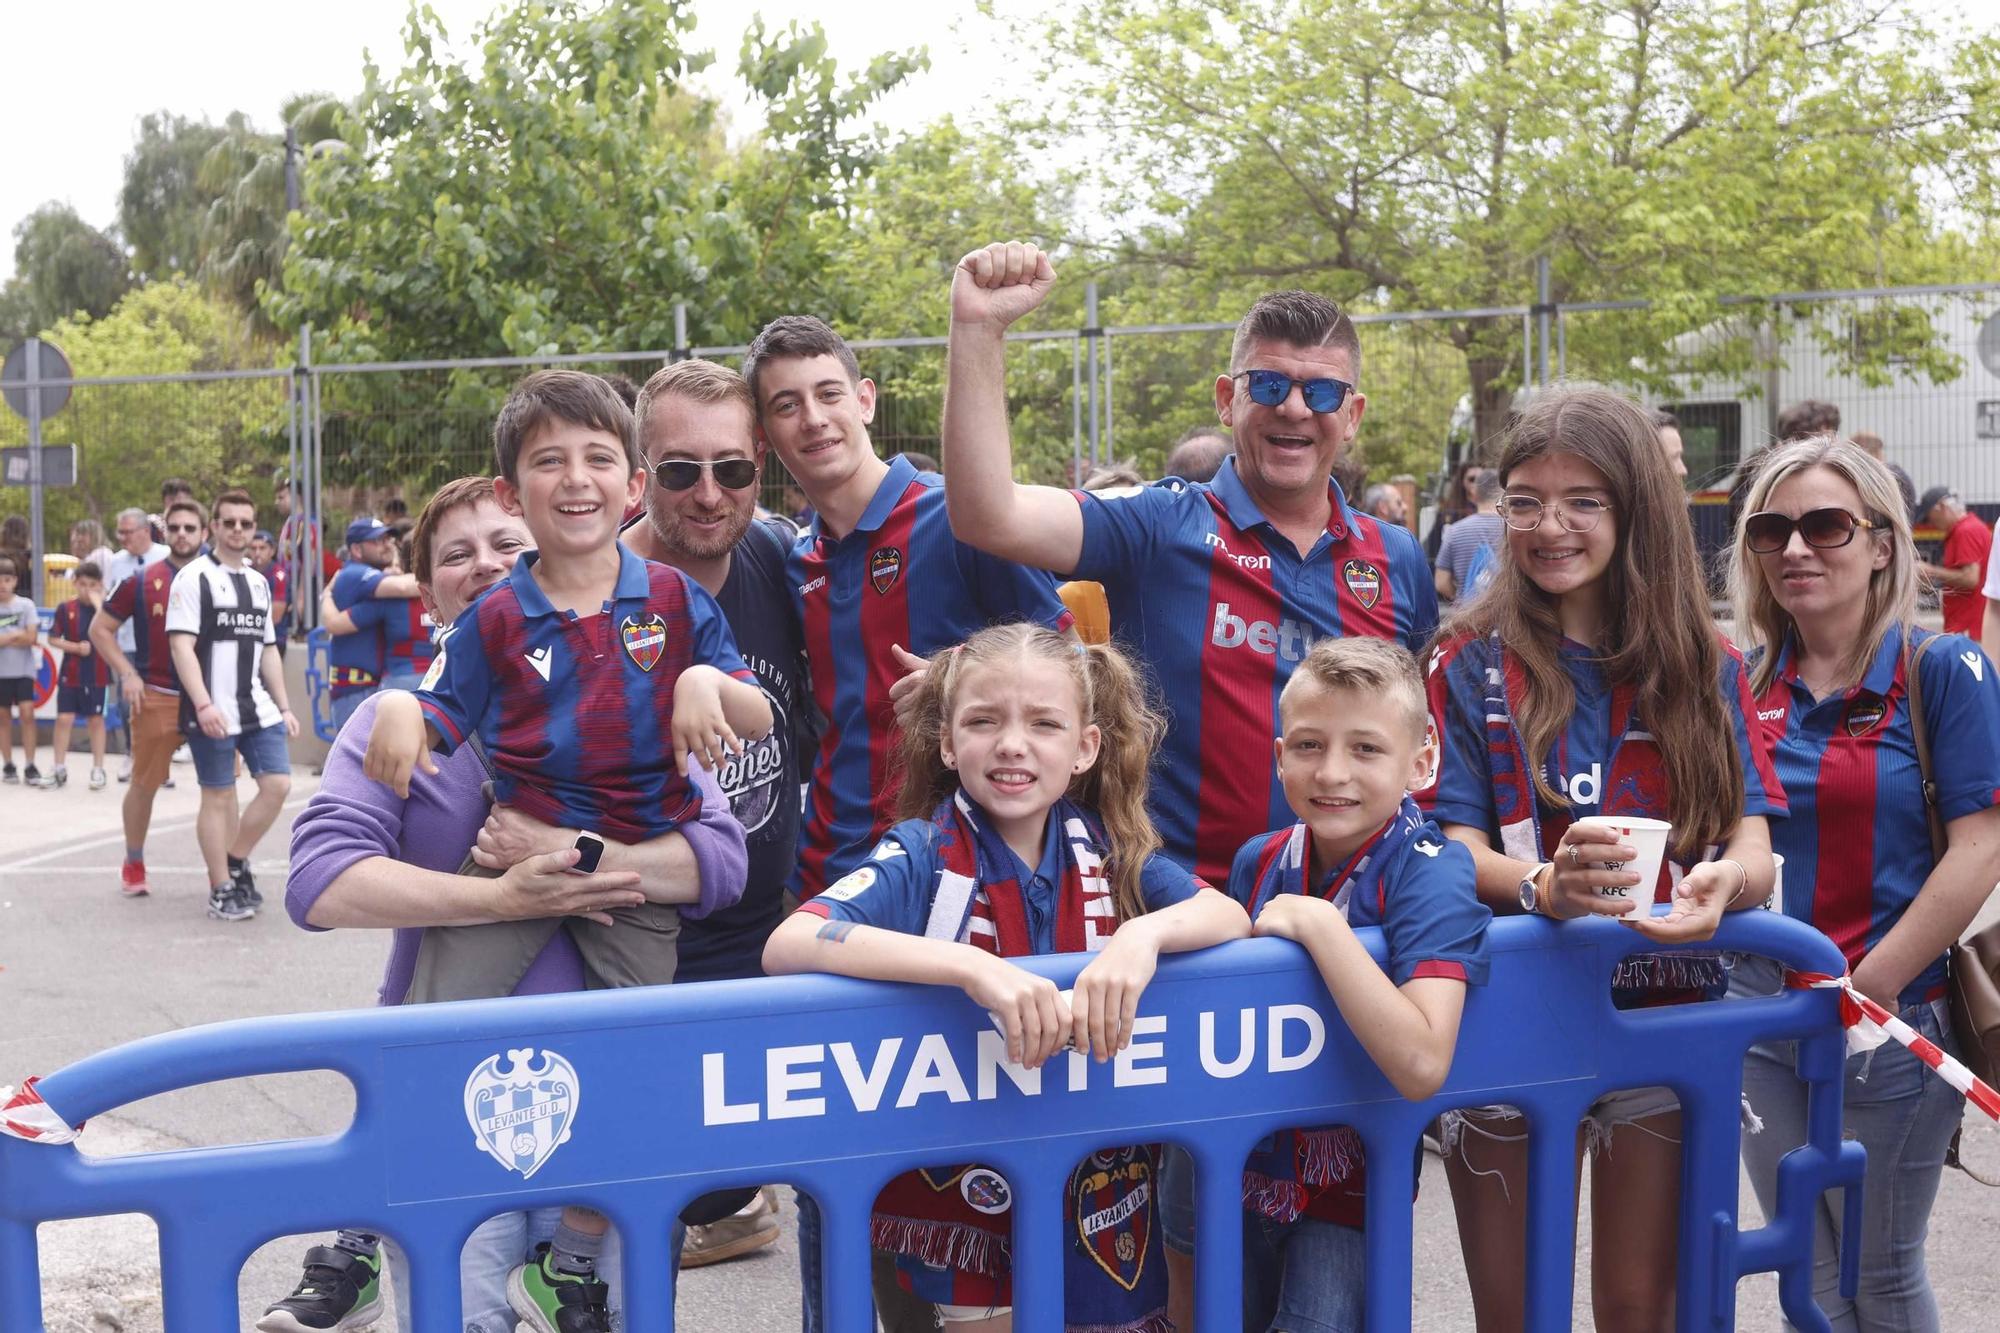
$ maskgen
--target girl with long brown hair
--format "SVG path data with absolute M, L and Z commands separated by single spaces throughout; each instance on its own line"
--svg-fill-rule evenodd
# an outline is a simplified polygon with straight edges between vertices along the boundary
M 1498 913 L 1535 913 L 1561 920 L 1602 913 L 1664 943 L 1708 939 L 1725 911 L 1757 905 L 1769 895 L 1773 874 L 1766 815 L 1785 811 L 1766 748 L 1755 741 L 1743 662 L 1715 629 L 1683 502 L 1643 408 L 1605 388 L 1578 384 L 1545 391 L 1519 417 L 1499 462 L 1506 541 L 1492 587 L 1457 610 L 1440 631 L 1428 677 L 1433 717 L 1442 741 L 1440 773 L 1427 802 L 1445 833 L 1472 849 L 1480 897 Z M 1666 1088 L 1612 1091 L 1590 1106 L 1578 1147 L 1592 1150 L 1594 1230 L 1592 1300 L 1597 1327 L 1636 1330 L 1673 1328 L 1680 1120 L 1677 1098 Z M 1447 1164 L 1480 1330 L 1519 1329 L 1523 1319 L 1527 1142 L 1526 1123 L 1507 1108 L 1485 1108 L 1446 1117 Z M 1715 956 L 1674 953 L 1629 956 L 1613 977 L 1613 1002 L 1622 1009 L 1682 1002 L 1720 993 L 1723 976 Z M 1623 834 L 1581 821 L 1588 815 L 1670 822 L 1660 877 L 1648 886 L 1623 865 L 1637 856 Z
M 867 862 L 805 905 L 773 934 L 763 956 L 768 973 L 809 971 L 956 986 L 991 1013 L 1004 1032 L 1010 1060 L 1034 1069 L 1067 1045 L 1102 1062 L 1129 1044 L 1137 1004 L 1161 953 L 1200 948 L 1249 933 L 1243 908 L 1163 856 L 1145 809 L 1147 769 L 1163 727 L 1132 664 L 1114 647 L 1085 645 L 1036 625 L 992 626 L 932 658 L 921 684 L 900 703 L 902 815 Z M 979 1202 L 1005 1184 L 984 1167 L 955 1168 L 961 1189 L 940 1189 L 921 1172 L 900 1177 L 884 1190 L 873 1219 L 873 1243 L 898 1255 L 899 1280 L 963 1333 L 1011 1327 L 1007 1216 Z M 1157 1254 L 1130 1291 L 1087 1259 L 1067 1265 L 1066 1318 L 1071 1327 L 1156 1333 L 1166 1330 L 1164 1263 Z M 1114 1175 L 1147 1185 L 1125 1225 L 1134 1244 L 1157 1248 L 1151 1147 L 1125 1149 Z M 1067 1001 L 1051 981 L 1009 963 L 1014 956 L 1094 952 Z M 1072 1188 L 1072 1203 L 1089 1209 L 1088 1195 Z

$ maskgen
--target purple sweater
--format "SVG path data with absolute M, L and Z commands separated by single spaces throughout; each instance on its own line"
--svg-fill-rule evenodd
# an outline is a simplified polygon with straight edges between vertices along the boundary
M 342 729 L 326 760 L 322 784 L 294 823 L 286 906 L 296 924 L 315 931 L 306 919 L 315 902 L 343 871 L 367 857 L 384 856 L 435 871 L 455 873 L 463 863 L 488 812 L 482 765 L 470 745 L 438 760 L 437 777 L 414 771 L 408 801 L 363 775 L 362 762 L 379 698 L 371 696 Z M 711 775 L 697 769 L 702 811 L 699 821 L 679 828 L 694 855 L 700 879 L 700 901 L 680 906 L 683 915 L 695 920 L 739 900 L 746 877 L 745 836 Z M 557 931 L 511 993 L 519 995 L 575 991 L 584 987 L 582 961 L 567 931 Z M 399 1004 L 409 986 L 421 933 L 418 928 L 397 928 L 380 993 L 381 1004 Z

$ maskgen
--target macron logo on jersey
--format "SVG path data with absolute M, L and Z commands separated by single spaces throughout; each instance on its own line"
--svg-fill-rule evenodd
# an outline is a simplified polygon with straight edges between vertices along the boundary
M 1312 644 L 1312 635 L 1308 627 L 1288 618 L 1275 625 L 1268 621 L 1245 619 L 1232 614 L 1228 603 L 1221 602 L 1216 605 L 1211 635 L 1212 644 L 1221 648 L 1249 647 L 1255 652 L 1266 655 L 1278 655 L 1291 662 L 1301 661 Z
M 1203 535 L 1206 544 L 1212 548 L 1218 549 L 1240 568 L 1259 570 L 1267 570 L 1271 568 L 1270 558 L 1267 554 L 1253 555 L 1239 555 L 1230 551 L 1222 537 L 1215 533 L 1208 533 Z M 1106 493 L 1100 492 L 1100 496 Z
M 524 654 L 525 658 L 546 684 L 550 678 L 552 652 L 550 646 L 545 646 Z
M 1961 654 L 1961 659 L 1975 677 L 1975 679 L 1983 682 L 1983 666 L 1980 654 L 1976 651 L 1968 651 Z

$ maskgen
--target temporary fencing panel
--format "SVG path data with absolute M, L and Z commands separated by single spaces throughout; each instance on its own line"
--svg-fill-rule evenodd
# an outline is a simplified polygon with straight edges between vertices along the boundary
M 169 1089 L 260 1074 L 335 1069 L 356 1087 L 352 1127 L 331 1137 L 93 1160 L 70 1148 L 0 1136 L 0 1328 L 41 1330 L 36 1228 L 40 1222 L 138 1211 L 158 1222 L 166 1328 L 179 1333 L 235 1327 L 237 1272 L 267 1239 L 355 1225 L 400 1242 L 411 1260 L 416 1326 L 425 1333 L 459 1328 L 459 1250 L 476 1224 L 507 1209 L 575 1201 L 608 1213 L 624 1237 L 625 1328 L 651 1333 L 673 1328 L 669 1235 L 676 1213 L 704 1191 L 783 1180 L 813 1193 L 824 1215 L 829 1327 L 870 1330 L 869 1211 L 879 1189 L 902 1170 L 976 1159 L 1012 1184 L 1016 1328 L 1061 1328 L 1065 1180 L 1087 1153 L 1138 1142 L 1179 1142 L 1197 1162 L 1199 1328 L 1221 1330 L 1238 1323 L 1241 1168 L 1254 1143 L 1279 1127 L 1349 1124 L 1368 1150 L 1368 1324 L 1378 1331 L 1410 1327 L 1413 1181 L 1420 1135 L 1440 1110 L 1506 1102 L 1530 1119 L 1528 1327 L 1567 1331 L 1571 1322 L 1576 1125 L 1594 1098 L 1612 1088 L 1669 1086 L 1685 1111 L 1678 1312 L 1680 1329 L 1730 1330 L 1739 1276 L 1777 1269 L 1785 1313 L 1802 1329 L 1828 1327 L 1810 1302 L 1813 1211 L 1823 1190 L 1846 1185 L 1849 1217 L 1857 1216 L 1863 1150 L 1840 1140 L 1842 1029 L 1833 990 L 1623 1013 L 1608 998 L 1613 966 L 1646 940 L 1613 922 L 1496 921 L 1491 982 L 1469 1000 L 1451 1078 L 1437 1098 L 1415 1104 L 1399 1098 L 1333 1012 L 1320 978 L 1295 945 L 1255 939 L 1164 962 L 1146 994 L 1132 1047 L 1107 1065 L 1063 1054 L 1037 1073 L 1009 1066 L 988 1018 L 956 993 L 828 978 L 796 978 L 246 1020 L 159 1035 L 89 1058 L 40 1081 L 48 1107 L 72 1124 Z M 1781 1169 L 1779 1216 L 1761 1230 L 1737 1230 L 1740 1065 L 1753 1042 L 1798 1039 L 1801 1075 L 1812 1085 L 1809 1141 Z M 1839 951 L 1814 931 L 1766 912 L 1732 916 L 1717 943 L 1810 971 L 1841 973 Z M 1086 960 L 1070 955 L 1026 964 L 1066 986 Z M 1379 931 L 1360 934 L 1380 959 Z

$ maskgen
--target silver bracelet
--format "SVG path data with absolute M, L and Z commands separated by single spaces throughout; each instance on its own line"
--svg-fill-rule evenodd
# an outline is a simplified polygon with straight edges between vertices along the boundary
M 1725 912 L 1740 898 L 1747 887 L 1747 869 L 1738 861 L 1732 858 L 1723 858 L 1720 863 L 1732 865 L 1739 870 L 1739 886 L 1725 905 Z

